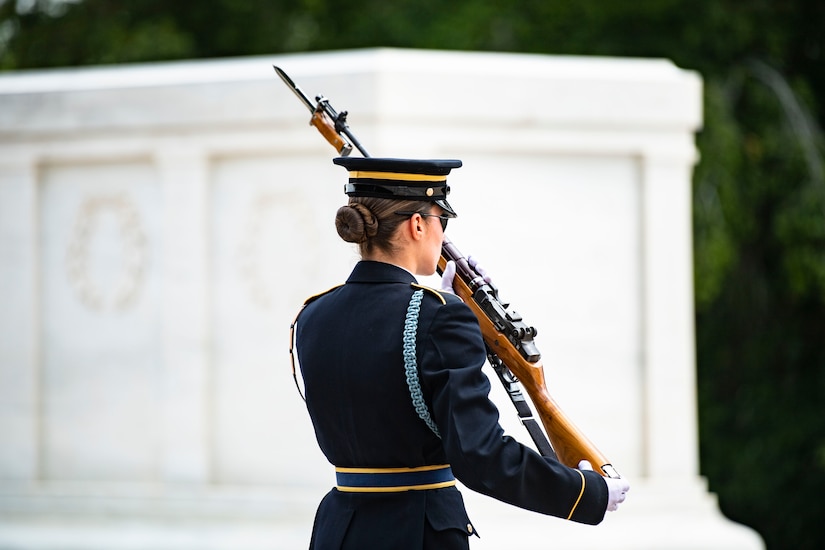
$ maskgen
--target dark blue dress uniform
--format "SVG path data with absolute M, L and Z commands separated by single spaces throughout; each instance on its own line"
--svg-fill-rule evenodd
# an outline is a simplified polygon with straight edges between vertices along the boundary
M 345 472 L 431 471 L 452 473 L 468 488 L 524 509 L 594 525 L 604 518 L 608 495 L 606 483 L 594 472 L 571 469 L 542 456 L 505 435 L 498 422 L 498 410 L 488 397 L 490 383 L 482 368 L 487 356 L 478 323 L 470 309 L 456 296 L 427 289 L 421 299 L 414 342 L 417 383 L 438 436 L 416 410 L 405 371 L 404 342 L 405 321 L 413 294 L 421 289 L 412 274 L 397 266 L 364 260 L 356 265 L 346 284 L 308 300 L 296 323 L 296 345 L 305 387 L 307 405 L 320 448 L 339 472 L 338 485 L 325 496 L 317 512 L 310 547 L 321 549 L 375 549 L 468 548 L 470 535 L 476 534 L 457 488 L 442 478 L 435 483 L 409 487 L 403 479 L 394 486 L 373 489 L 347 486 Z

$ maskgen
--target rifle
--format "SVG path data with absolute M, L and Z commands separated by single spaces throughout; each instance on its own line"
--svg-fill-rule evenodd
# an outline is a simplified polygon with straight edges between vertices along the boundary
M 570 467 L 577 467 L 580 460 L 588 460 L 597 472 L 606 477 L 615 478 L 621 477 L 606 457 L 573 423 L 547 391 L 540 352 L 535 344 L 536 329 L 526 324 L 520 316 L 499 298 L 497 287 L 479 274 L 451 241 L 445 235 L 438 265 L 438 273 L 442 274 L 448 261 L 454 261 L 456 265 L 454 288 L 457 294 L 470 308 L 478 319 L 487 353 L 487 358 L 514 404 L 520 419 L 542 455 L 552 457 Z M 338 114 L 323 95 L 317 95 L 314 105 L 281 68 L 273 66 L 279 77 L 313 113 L 310 122 L 342 156 L 347 156 L 354 145 L 365 158 L 369 155 L 348 127 L 346 110 Z M 520 390 L 520 385 L 525 387 L 543 425 L 547 439 L 532 416 L 532 412 Z

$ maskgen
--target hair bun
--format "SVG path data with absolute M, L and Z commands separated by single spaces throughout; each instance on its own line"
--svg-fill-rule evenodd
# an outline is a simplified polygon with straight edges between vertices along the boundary
M 368 238 L 375 236 L 377 234 L 378 226 L 377 220 L 370 210 L 362 204 L 356 203 L 344 206 L 338 209 L 335 220 L 336 229 L 339 235 L 344 241 L 358 244 L 366 242 Z

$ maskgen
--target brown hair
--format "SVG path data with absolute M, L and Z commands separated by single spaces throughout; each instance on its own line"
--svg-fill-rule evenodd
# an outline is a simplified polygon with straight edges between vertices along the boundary
M 388 253 L 393 253 L 395 249 L 393 242 L 393 237 L 399 225 L 408 218 L 394 213 L 398 211 L 430 212 L 433 202 L 421 201 L 407 201 L 368 197 L 350 197 L 348 205 L 343 206 L 338 209 L 335 220 L 336 229 L 339 235 L 344 241 L 358 244 L 362 258 L 377 248 Z

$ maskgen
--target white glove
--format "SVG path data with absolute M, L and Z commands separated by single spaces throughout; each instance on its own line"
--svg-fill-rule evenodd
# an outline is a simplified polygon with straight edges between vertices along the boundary
M 450 260 L 446 264 L 441 277 L 441 282 L 440 291 L 448 293 L 455 294 L 453 287 L 453 281 L 455 276 L 456 270 L 456 266 L 454 261 Z
M 608 488 L 608 498 L 607 511 L 617 511 L 618 505 L 624 502 L 626 498 L 626 493 L 630 490 L 630 485 L 628 481 L 622 478 L 604 478 Z M 578 465 L 578 469 L 583 470 L 594 470 L 588 460 L 581 460 Z
M 484 280 L 488 284 L 492 284 L 492 280 L 490 276 L 483 267 L 480 266 L 477 259 L 471 255 L 467 256 L 467 260 L 471 268 L 473 268 Z

